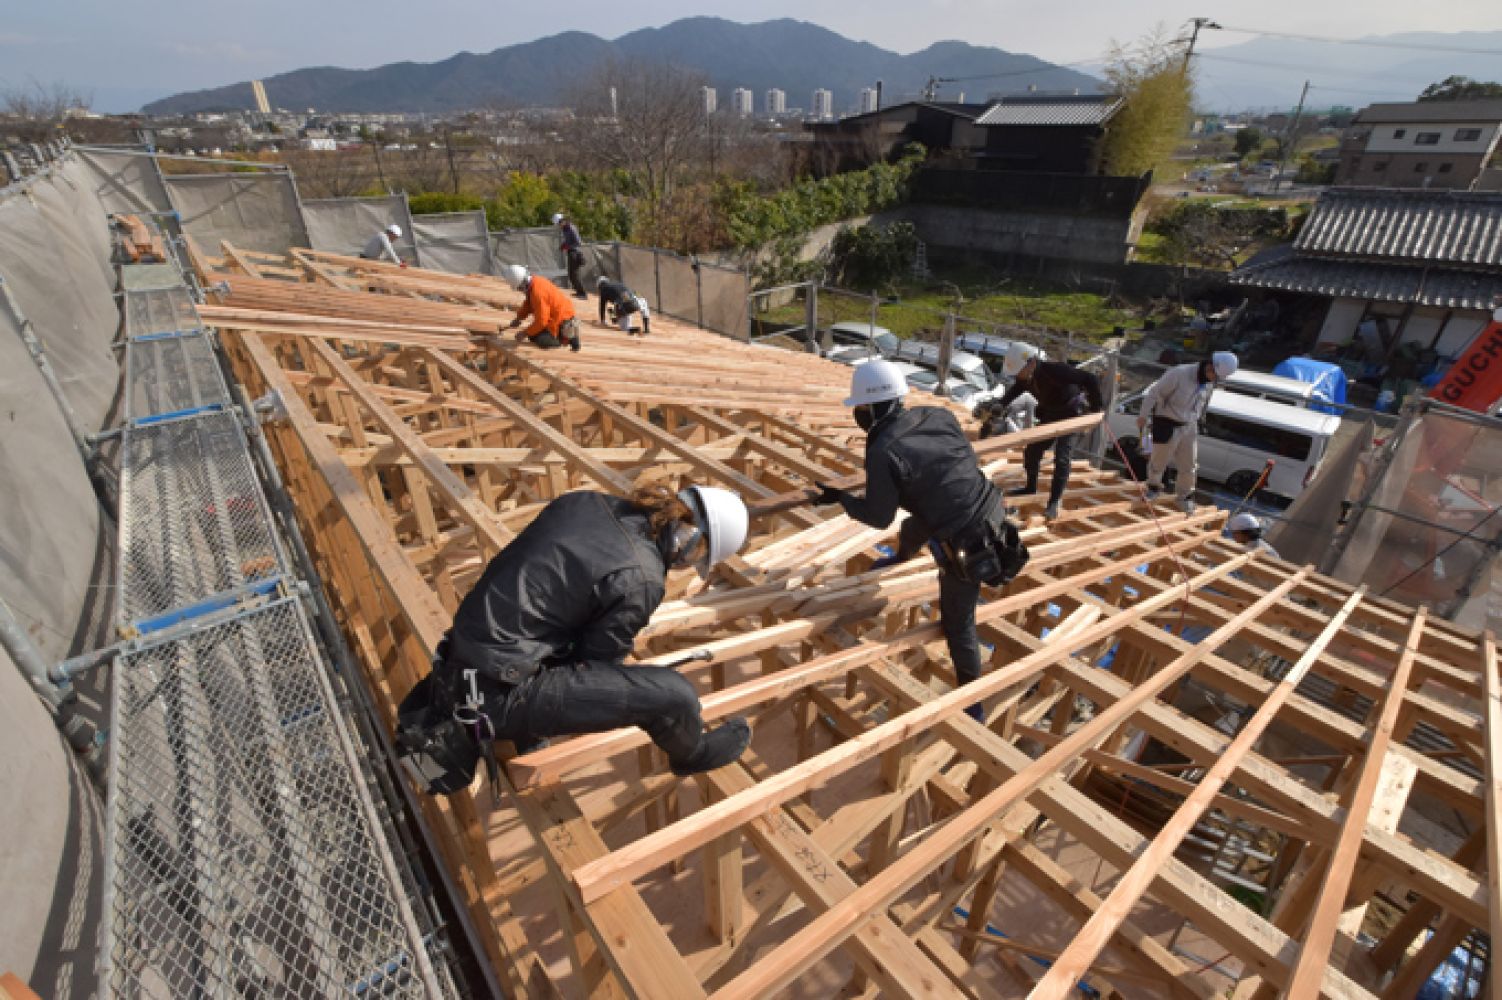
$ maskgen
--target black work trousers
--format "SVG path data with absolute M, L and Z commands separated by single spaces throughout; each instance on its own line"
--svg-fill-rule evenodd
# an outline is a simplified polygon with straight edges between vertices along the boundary
M 980 676 L 982 661 L 977 632 L 976 613 L 980 589 L 977 583 L 965 581 L 942 568 L 939 577 L 941 623 L 959 685 L 969 684 Z
M 586 262 L 584 253 L 579 250 L 569 250 L 567 254 L 567 267 L 568 279 L 576 296 L 580 298 L 585 298 L 586 294 L 582 279 L 582 275 Z
M 497 739 L 511 739 L 521 750 L 548 737 L 602 732 L 629 726 L 641 727 L 674 763 L 688 758 L 698 747 L 703 731 L 699 700 L 693 685 L 673 669 L 666 667 L 574 664 L 545 667 L 515 686 L 503 685 L 477 672 L 474 685 L 482 701 L 479 707 L 492 721 Z M 461 703 L 472 694 L 469 677 L 460 669 L 458 699 Z
M 1072 457 L 1077 435 L 1070 434 L 1028 445 L 1024 449 L 1023 464 L 1028 492 L 1036 492 L 1040 474 L 1043 455 L 1051 446 L 1054 451 L 1053 473 L 1049 493 L 1049 503 L 1060 501 L 1067 487 L 1071 470 Z

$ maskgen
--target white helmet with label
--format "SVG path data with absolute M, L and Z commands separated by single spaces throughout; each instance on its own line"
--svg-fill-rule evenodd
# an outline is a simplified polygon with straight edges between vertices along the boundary
M 401 238 L 403 234 L 402 228 L 398 225 L 394 223 L 387 226 L 386 231 L 392 238 L 397 239 Z
M 501 266 L 501 276 L 515 289 L 520 289 L 527 280 L 529 276 L 528 270 L 521 265 L 510 264 Z
M 850 396 L 844 400 L 844 405 L 852 407 L 900 399 L 907 395 L 909 387 L 900 369 L 887 360 L 875 359 L 857 365 L 853 371 Z
M 556 226 L 557 225 L 564 221 L 565 217 L 564 213 L 559 212 L 552 215 L 552 224 Z
M 693 512 L 697 528 L 704 535 L 706 543 L 706 555 L 700 567 L 701 574 L 735 554 L 745 542 L 749 526 L 749 514 L 743 501 L 736 493 L 722 488 L 703 486 L 690 486 L 679 493 L 679 497 Z
M 1251 513 L 1245 512 L 1239 512 L 1231 517 L 1227 524 L 1227 530 L 1232 533 L 1245 531 L 1260 534 L 1263 529 L 1261 521 Z
M 1235 353 L 1221 351 L 1213 353 L 1211 361 L 1217 380 L 1225 380 L 1237 370 L 1239 362 Z
M 1026 366 L 1029 361 L 1039 358 L 1042 354 L 1035 346 L 1019 341 L 1014 341 L 1009 345 L 1008 350 L 1003 362 L 1003 374 L 1008 377 L 1014 377 Z

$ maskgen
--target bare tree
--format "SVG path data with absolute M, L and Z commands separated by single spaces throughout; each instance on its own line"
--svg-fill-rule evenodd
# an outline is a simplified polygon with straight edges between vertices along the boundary
M 0 114 L 25 121 L 39 123 L 48 123 L 61 120 L 66 112 L 79 108 L 86 109 L 92 104 L 92 94 L 79 90 L 64 82 L 54 82 L 47 86 L 33 79 L 23 86 L 10 87 L 0 92 Z
M 632 60 L 607 62 L 583 84 L 575 96 L 576 119 L 570 135 L 572 147 L 586 159 L 578 168 L 605 167 L 622 170 L 634 176 L 642 186 L 645 218 L 649 231 L 657 229 L 664 204 L 689 166 L 705 154 L 708 123 L 701 94 L 702 77 L 681 68 L 661 63 Z
M 316 151 L 289 151 L 281 158 L 295 171 L 300 193 L 307 198 L 341 198 L 357 196 L 376 185 L 376 177 L 369 160 L 358 150 Z

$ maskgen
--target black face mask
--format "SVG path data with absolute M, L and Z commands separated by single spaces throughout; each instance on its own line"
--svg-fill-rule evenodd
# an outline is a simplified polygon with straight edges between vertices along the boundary
M 899 400 L 889 400 L 881 402 L 856 406 L 853 414 L 855 422 L 862 431 L 868 432 L 874 427 L 901 410 L 903 403 Z
M 1212 381 L 1212 377 L 1206 374 L 1206 370 L 1208 363 L 1202 363 L 1198 370 L 1198 380 L 1200 384 L 1206 384 Z

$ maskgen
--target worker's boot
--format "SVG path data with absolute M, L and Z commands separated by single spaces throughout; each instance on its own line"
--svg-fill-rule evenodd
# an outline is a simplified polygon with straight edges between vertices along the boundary
M 1059 502 L 1055 500 L 1048 503 L 1045 508 L 1043 514 L 1046 521 L 1054 521 L 1059 515 Z
M 682 777 L 717 769 L 737 760 L 748 746 L 752 733 L 751 728 L 743 717 L 736 716 L 728 719 L 716 729 L 704 732 L 695 751 L 683 759 L 671 762 L 671 770 L 676 775 Z
M 581 342 L 577 334 L 572 337 L 570 343 L 571 349 L 576 352 L 581 351 Z
M 1033 494 L 1037 492 L 1037 480 L 1031 480 L 1022 486 L 1011 488 L 1006 491 L 1006 495 L 1011 496 L 1020 496 Z

